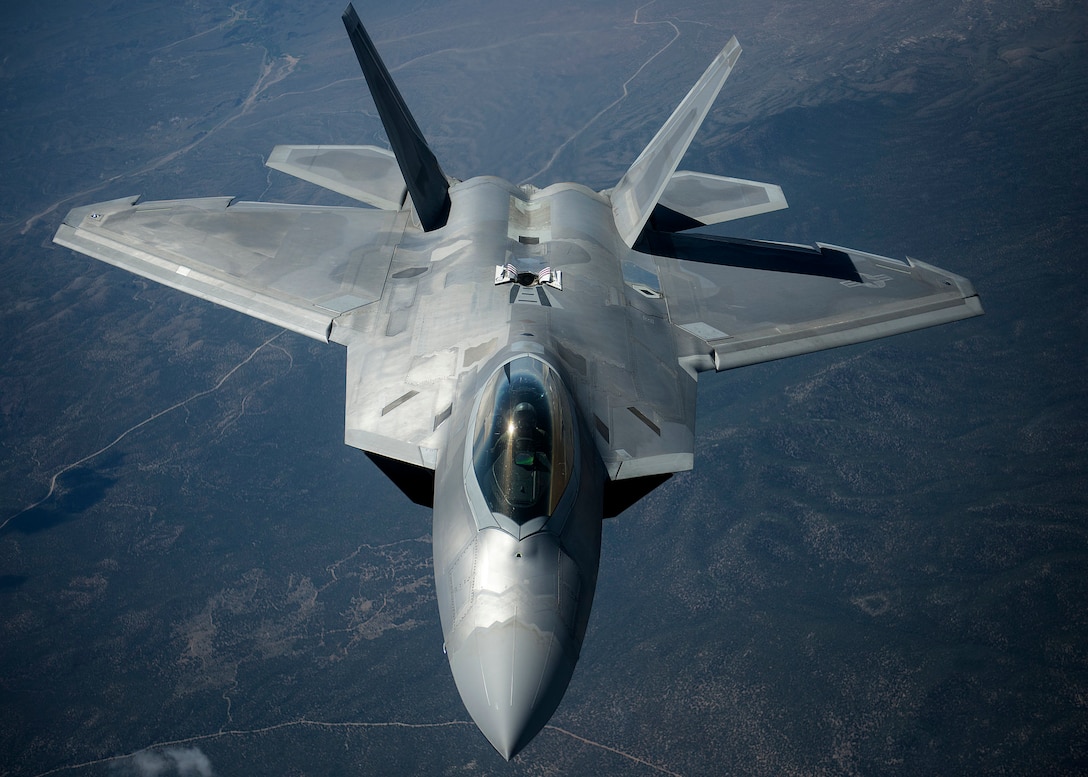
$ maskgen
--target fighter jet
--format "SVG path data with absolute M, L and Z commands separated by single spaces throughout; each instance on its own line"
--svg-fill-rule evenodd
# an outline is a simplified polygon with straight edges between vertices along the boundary
M 444 173 L 351 5 L 342 18 L 388 136 L 391 150 L 372 146 L 276 146 L 267 165 L 372 207 L 326 207 L 239 201 L 229 197 L 150 201 L 129 197 L 73 209 L 53 239 L 60 245 L 303 335 L 347 346 L 345 443 L 366 453 L 411 499 L 433 507 L 433 557 L 436 595 L 449 664 L 464 705 L 486 738 L 508 760 L 523 749 L 550 719 L 566 691 L 582 647 L 598 574 L 602 519 L 620 513 L 676 472 L 693 467 L 696 384 L 698 375 L 854 343 L 982 314 L 980 302 L 968 279 L 915 260 L 899 260 L 821 243 L 810 246 L 710 236 L 689 230 L 787 207 L 777 185 L 677 169 L 742 50 L 733 37 L 614 187 L 599 192 L 575 182 L 538 188 L 486 176 L 457 181 Z

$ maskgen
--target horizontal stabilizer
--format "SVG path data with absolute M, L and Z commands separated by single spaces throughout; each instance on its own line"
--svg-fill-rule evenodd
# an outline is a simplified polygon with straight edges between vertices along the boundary
M 787 208 L 787 203 L 781 188 L 777 185 L 689 171 L 678 171 L 673 174 L 652 213 L 648 223 L 650 228 L 660 231 L 672 232 L 720 223 Z
M 395 156 L 391 151 L 373 146 L 285 145 L 279 145 L 274 148 L 266 164 L 271 168 L 384 210 L 399 210 L 404 202 L 407 189 Z
M 450 209 L 449 182 L 411 114 L 352 5 L 348 4 L 342 18 L 396 158 L 422 228 L 428 232 L 446 225 Z
M 670 181 L 688 147 L 741 53 L 741 47 L 734 36 L 717 56 L 706 71 L 613 189 L 611 193 L 612 210 L 618 232 L 628 247 L 634 244 Z

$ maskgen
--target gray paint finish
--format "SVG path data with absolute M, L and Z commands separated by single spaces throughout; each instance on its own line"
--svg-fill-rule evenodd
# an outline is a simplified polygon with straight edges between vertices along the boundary
M 900 333 L 982 313 L 969 281 L 926 264 L 842 249 L 860 281 L 658 256 L 632 249 L 658 202 L 705 224 L 786 207 L 778 186 L 675 170 L 741 50 L 733 38 L 614 189 L 598 193 L 573 182 L 537 189 L 486 176 L 448 183 L 449 213 L 442 225 L 423 232 L 393 155 L 376 147 L 279 146 L 268 165 L 379 208 L 335 208 L 238 202 L 229 197 L 151 202 L 125 198 L 71 210 L 55 237 L 57 243 L 162 283 L 316 339 L 347 346 L 345 441 L 365 451 L 434 471 L 434 569 L 438 606 L 451 670 L 466 708 L 497 751 L 510 759 L 549 721 L 572 677 L 586 631 L 597 578 L 606 482 L 661 477 L 693 466 L 696 379 L 700 374 Z M 562 452 L 564 477 L 555 478 L 556 448 L 533 447 L 556 432 L 546 420 L 520 431 L 510 415 L 509 439 L 481 440 L 478 419 L 487 416 L 487 385 L 528 358 L 553 378 L 539 407 L 569 407 L 572 426 Z M 511 509 L 481 482 L 488 469 L 474 459 L 485 444 L 505 453 Z M 537 481 L 560 484 L 538 510 L 530 490 Z M 544 267 L 561 272 L 561 284 L 541 285 Z M 506 264 L 517 268 L 516 281 L 500 277 Z

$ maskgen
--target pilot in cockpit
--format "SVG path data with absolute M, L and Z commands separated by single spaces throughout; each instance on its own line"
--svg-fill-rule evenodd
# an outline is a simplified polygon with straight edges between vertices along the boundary
M 514 463 L 519 466 L 529 468 L 534 468 L 538 467 L 546 470 L 550 468 L 546 451 L 547 445 L 547 433 L 537 424 L 537 415 L 535 407 L 529 402 L 524 401 L 516 405 L 513 412 L 514 455 Z

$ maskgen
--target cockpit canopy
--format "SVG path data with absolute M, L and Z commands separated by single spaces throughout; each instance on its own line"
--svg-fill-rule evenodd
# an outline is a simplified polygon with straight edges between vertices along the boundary
M 521 524 L 533 518 L 552 516 L 570 480 L 574 459 L 573 419 L 565 389 L 555 371 L 544 362 L 529 356 L 521 356 L 498 369 L 482 393 L 476 419 L 473 440 L 473 461 L 475 473 L 489 509 Z

